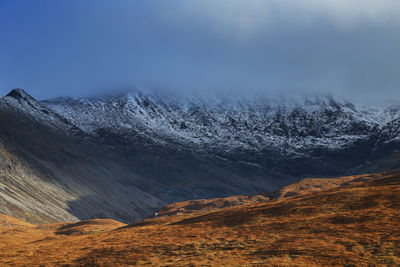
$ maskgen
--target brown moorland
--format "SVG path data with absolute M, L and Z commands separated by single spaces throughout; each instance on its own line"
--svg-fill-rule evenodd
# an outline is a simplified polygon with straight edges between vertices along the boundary
M 378 173 L 376 174 L 366 174 L 329 178 L 304 178 L 296 182 L 283 187 L 278 191 L 249 196 L 244 195 L 210 199 L 198 199 L 173 203 L 164 207 L 157 212 L 156 216 L 187 215 L 195 215 L 201 212 L 208 212 L 218 210 L 224 208 L 243 205 L 260 203 L 273 200 L 280 200 L 287 198 L 318 192 L 351 184 L 363 182 L 384 177 L 388 173 Z
M 64 223 L 38 226 L 27 224 L 6 216 L 0 218 L 0 265 L 32 266 L 37 265 L 51 266 L 56 265 L 92 265 L 103 266 L 124 265 L 199 266 L 206 265 L 229 266 L 369 266 L 400 266 L 400 171 L 379 175 L 368 175 L 340 183 L 338 186 L 310 193 L 300 194 L 272 201 L 229 207 L 214 211 L 200 211 L 196 214 L 164 216 L 146 220 L 127 226 L 112 220 L 91 220 L 68 224 Z

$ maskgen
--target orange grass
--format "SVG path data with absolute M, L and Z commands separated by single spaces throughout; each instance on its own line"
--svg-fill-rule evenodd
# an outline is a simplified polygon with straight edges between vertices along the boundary
M 261 203 L 230 207 L 211 212 L 203 212 L 194 215 L 170 216 L 151 219 L 126 226 L 112 220 L 91 220 L 73 224 L 55 224 L 43 226 L 35 226 L 16 222 L 7 224 L 0 223 L 0 265 L 42 265 L 46 266 L 61 265 L 92 265 L 103 266 L 126 265 L 187 266 L 373 266 L 400 266 L 400 174 L 393 173 L 310 194 Z

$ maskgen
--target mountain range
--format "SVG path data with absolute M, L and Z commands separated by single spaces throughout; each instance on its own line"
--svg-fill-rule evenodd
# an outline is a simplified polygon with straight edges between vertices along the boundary
M 126 223 L 152 216 L 156 210 L 169 203 L 193 199 L 223 197 L 231 195 L 249 195 L 274 191 L 303 177 L 328 177 L 400 168 L 400 104 L 377 105 L 362 104 L 329 96 L 250 98 L 211 98 L 177 97 L 141 91 L 108 96 L 88 98 L 70 98 L 64 97 L 38 101 L 21 89 L 14 89 L 0 100 L 0 212 L 33 222 L 73 221 L 96 218 L 113 218 Z

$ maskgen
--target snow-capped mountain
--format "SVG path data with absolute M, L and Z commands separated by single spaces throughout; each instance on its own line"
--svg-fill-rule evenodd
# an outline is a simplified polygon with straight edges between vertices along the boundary
M 295 99 L 275 98 L 242 99 L 222 98 L 217 99 L 171 98 L 140 92 L 105 98 L 59 98 L 43 101 L 48 108 L 66 118 L 87 134 L 98 135 L 105 131 L 121 135 L 129 140 L 129 136 L 141 136 L 162 144 L 179 144 L 197 149 L 217 152 L 222 154 L 237 150 L 257 151 L 272 150 L 282 156 L 303 154 L 315 149 L 338 150 L 351 146 L 360 141 L 379 135 L 386 142 L 396 141 L 399 137 L 400 105 L 380 106 L 358 105 L 345 100 L 339 100 L 329 96 L 314 96 Z
M 0 106 L 2 110 L 7 111 L 11 113 L 18 114 L 22 114 L 29 117 L 31 119 L 44 124 L 52 128 L 65 130 L 69 132 L 75 132 L 80 130 L 72 124 L 66 119 L 60 115 L 48 109 L 38 101 L 36 100 L 22 89 L 14 89 L 8 94 L 0 99 Z
M 97 218 L 106 216 L 125 221 L 144 218 L 166 203 L 202 198 L 211 198 L 245 194 L 254 194 L 275 190 L 302 177 L 324 177 L 382 170 L 400 167 L 400 105 L 366 105 L 326 96 L 298 97 L 294 99 L 284 98 L 260 98 L 254 99 L 173 97 L 150 93 L 136 92 L 105 97 L 89 98 L 60 98 L 38 101 L 21 89 L 14 89 L 6 96 L 0 98 L 0 174 L 4 179 L 0 180 L 0 211 L 34 221 L 46 221 Z

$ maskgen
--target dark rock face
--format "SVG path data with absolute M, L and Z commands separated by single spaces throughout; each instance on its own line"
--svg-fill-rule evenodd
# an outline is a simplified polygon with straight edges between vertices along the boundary
M 180 127 L 180 129 L 187 129 L 188 128 L 185 122 L 181 122 Z
M 17 88 L 19 89 L 14 89 L 9 92 L 6 96 L 16 98 L 14 99 L 19 99 L 27 101 L 32 100 L 34 99 L 27 93 L 22 89 Z

